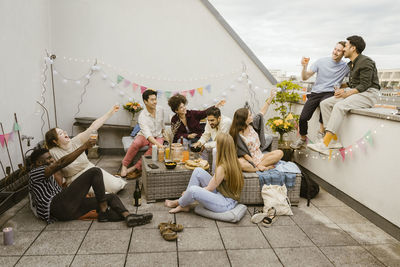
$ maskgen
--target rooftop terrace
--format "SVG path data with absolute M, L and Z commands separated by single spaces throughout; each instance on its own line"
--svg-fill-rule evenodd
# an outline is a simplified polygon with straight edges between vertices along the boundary
M 310 207 L 306 206 L 305 199 L 301 199 L 299 207 L 292 207 L 294 216 L 282 216 L 268 229 L 249 222 L 255 208 L 250 205 L 244 218 L 237 224 L 225 223 L 204 218 L 196 215 L 192 212 L 171 215 L 161 202 L 149 204 L 144 203 L 138 209 L 132 205 L 132 197 L 134 182 L 130 181 L 125 189 L 119 195 L 129 210 L 136 213 L 151 212 L 155 215 L 151 223 L 140 227 L 127 228 L 124 223 L 99 223 L 95 221 L 82 221 L 60 222 L 48 225 L 34 217 L 29 208 L 27 198 L 0 217 L 0 225 L 14 227 L 16 243 L 12 246 L 4 246 L 2 239 L 0 246 L 0 266 L 212 266 L 396 266 L 400 266 L 400 242 L 390 236 L 342 202 L 323 190 L 311 203 Z M 175 243 L 163 240 L 157 228 L 158 223 L 170 220 L 183 224 L 185 228 Z M 118 172 L 122 156 L 106 155 L 92 162 L 112 173 Z

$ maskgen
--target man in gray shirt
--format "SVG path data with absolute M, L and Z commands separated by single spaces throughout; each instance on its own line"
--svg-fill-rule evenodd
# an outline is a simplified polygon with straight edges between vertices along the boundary
M 336 134 L 347 112 L 352 109 L 363 108 L 370 108 L 376 103 L 378 92 L 380 88 L 376 66 L 374 61 L 368 57 L 361 54 L 365 48 L 366 44 L 362 37 L 358 36 L 349 36 L 344 49 L 344 56 L 350 59 L 348 65 L 350 69 L 350 75 L 348 84 L 342 84 L 342 89 L 336 90 L 334 96 L 323 101 L 320 104 L 323 120 L 326 125 L 326 133 L 322 143 L 310 144 L 307 147 L 325 154 L 329 154 L 330 144 L 332 140 L 337 140 Z

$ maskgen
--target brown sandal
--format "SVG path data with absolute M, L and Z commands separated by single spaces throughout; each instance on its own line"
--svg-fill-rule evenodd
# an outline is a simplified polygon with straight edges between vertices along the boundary
M 173 241 L 177 239 L 177 234 L 173 231 L 167 226 L 164 226 L 160 227 L 160 232 L 165 241 Z
M 183 225 L 179 224 L 173 223 L 170 221 L 167 223 L 160 223 L 158 226 L 161 231 L 162 226 L 163 227 L 169 227 L 172 231 L 176 232 L 180 232 L 183 231 L 184 228 Z

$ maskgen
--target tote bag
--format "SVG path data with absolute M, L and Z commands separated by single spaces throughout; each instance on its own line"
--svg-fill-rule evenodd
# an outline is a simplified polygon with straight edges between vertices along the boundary
M 287 196 L 287 189 L 285 185 L 279 186 L 281 185 L 263 185 L 261 193 L 264 202 L 264 206 L 263 210 L 265 214 L 272 207 L 274 207 L 276 211 L 276 215 L 293 215 L 292 211 L 291 211 L 289 198 Z

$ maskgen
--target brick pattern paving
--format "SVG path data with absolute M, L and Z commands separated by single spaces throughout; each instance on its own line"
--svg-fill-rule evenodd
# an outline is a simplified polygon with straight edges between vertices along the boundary
M 17 213 L 2 226 L 12 226 L 15 230 L 15 245 L 5 247 L 1 236 L 0 253 L 0 266 L 221 266 L 396 266 L 400 266 L 400 243 L 353 210 L 323 190 L 312 202 L 311 207 L 306 207 L 305 200 L 301 200 L 299 207 L 293 207 L 294 216 L 282 216 L 269 229 L 249 222 L 255 207 L 248 207 L 248 211 L 244 218 L 237 224 L 226 223 L 207 219 L 196 215 L 192 212 L 170 215 L 167 208 L 160 202 L 149 204 L 144 203 L 138 209 L 132 205 L 132 196 L 134 185 L 133 180 L 119 195 L 129 210 L 136 213 L 151 212 L 155 215 L 151 224 L 133 228 L 127 228 L 124 223 L 99 223 L 95 221 L 82 221 L 60 222 L 48 225 L 34 218 L 27 205 L 25 199 Z M 169 242 L 163 240 L 157 228 L 158 223 L 171 220 L 184 225 L 185 229 L 180 233 L 177 241 Z M 115 174 L 120 168 L 121 157 L 113 156 L 103 156 L 93 163 Z

